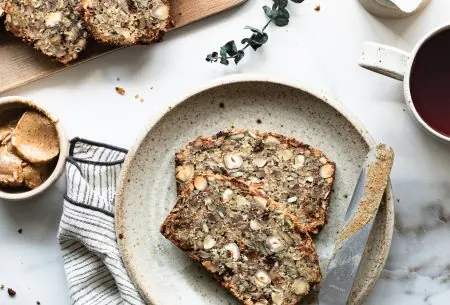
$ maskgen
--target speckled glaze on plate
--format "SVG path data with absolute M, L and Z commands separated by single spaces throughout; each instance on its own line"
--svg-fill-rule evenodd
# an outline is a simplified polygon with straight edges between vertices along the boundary
M 231 126 L 277 132 L 287 136 L 293 136 L 320 149 L 337 164 L 336 180 L 329 210 L 328 223 L 315 240 L 323 272 L 333 249 L 335 240 L 343 219 L 365 157 L 374 142 L 364 127 L 347 113 L 339 104 L 322 94 L 313 92 L 295 83 L 283 82 L 253 75 L 239 75 L 216 81 L 187 96 L 150 124 L 143 135 L 128 155 L 120 181 L 116 202 L 116 233 L 121 235 L 119 246 L 126 268 L 144 298 L 149 304 L 162 305 L 219 305 L 238 304 L 235 298 L 213 280 L 211 276 L 163 237 L 159 232 L 159 227 L 175 203 L 176 191 L 174 172 L 174 153 L 192 139 L 200 135 L 209 135 Z M 361 304 L 372 288 L 383 267 L 389 251 L 393 231 L 394 211 L 391 185 L 389 184 L 361 263 L 349 304 L 354 305 Z M 316 294 L 312 293 L 302 304 L 316 304 Z

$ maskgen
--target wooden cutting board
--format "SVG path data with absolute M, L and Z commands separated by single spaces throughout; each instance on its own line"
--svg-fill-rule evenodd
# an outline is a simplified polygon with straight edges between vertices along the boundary
M 88 48 L 76 62 L 66 66 L 62 64 L 51 60 L 9 33 L 5 33 L 3 27 L 0 30 L 0 93 L 17 87 L 87 61 L 105 54 L 120 49 L 108 47 L 92 41 L 88 46 Z M 171 12 L 172 18 L 175 24 L 173 30 L 207 17 L 231 8 L 247 1 L 248 0 L 171 0 L 172 11 Z

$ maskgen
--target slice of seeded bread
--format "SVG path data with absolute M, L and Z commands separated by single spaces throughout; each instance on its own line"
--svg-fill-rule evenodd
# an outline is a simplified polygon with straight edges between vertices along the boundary
M 336 165 L 319 150 L 309 146 L 295 139 L 274 133 L 236 129 L 222 131 L 213 136 L 197 138 L 176 154 L 176 176 L 179 190 L 183 189 L 185 181 L 189 181 L 190 177 L 198 173 L 210 173 L 221 174 L 237 178 L 251 184 L 259 189 L 276 201 L 286 206 L 299 220 L 305 230 L 317 234 L 326 223 L 328 207 L 330 200 Z
M 82 17 L 82 8 L 80 0 L 37 1 L 35 0 L 8 0 L 5 7 L 6 19 L 6 29 L 30 44 L 43 53 L 65 64 L 77 58 L 80 52 L 84 50 L 86 46 L 88 34 L 86 25 Z
M 168 0 L 82 0 L 83 5 L 85 12 L 85 19 L 90 29 L 92 36 L 97 40 L 103 43 L 114 45 L 123 46 L 137 44 L 146 44 L 158 39 L 164 34 L 169 27 L 170 23 L 170 17 L 169 12 L 170 6 Z
M 295 217 L 271 199 L 240 180 L 220 175 L 198 175 L 191 179 L 178 198 L 177 203 L 161 227 L 161 233 L 174 244 L 196 261 L 200 263 L 226 288 L 245 305 L 295 305 L 307 295 L 312 287 L 321 281 L 321 275 L 316 251 L 310 236 L 297 227 Z

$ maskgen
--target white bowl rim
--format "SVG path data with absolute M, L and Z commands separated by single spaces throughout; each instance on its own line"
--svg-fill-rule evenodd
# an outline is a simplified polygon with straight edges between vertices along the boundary
M 17 103 L 27 107 L 36 109 L 48 117 L 55 125 L 58 135 L 60 147 L 60 151 L 57 163 L 51 175 L 41 185 L 34 189 L 28 191 L 16 193 L 11 193 L 0 190 L 0 198 L 11 201 L 16 201 L 30 199 L 42 193 L 55 183 L 63 173 L 65 168 L 65 163 L 69 150 L 69 143 L 64 129 L 59 119 L 52 114 L 45 108 L 35 103 L 33 99 L 20 96 L 7 96 L 0 98 L 0 110 L 5 105 Z

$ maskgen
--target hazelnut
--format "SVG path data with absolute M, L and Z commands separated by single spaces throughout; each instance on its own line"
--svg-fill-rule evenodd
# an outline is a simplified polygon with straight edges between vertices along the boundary
M 306 295 L 309 291 L 309 285 L 307 281 L 301 278 L 298 278 L 293 282 L 292 287 L 293 292 L 298 295 Z
M 159 5 L 155 7 L 154 7 L 151 12 L 152 16 L 160 20 L 166 20 L 169 16 L 169 7 L 165 5 Z
M 216 242 L 211 235 L 207 235 L 204 240 L 203 242 L 203 246 L 205 250 L 208 250 L 213 248 L 216 244 Z
M 237 261 L 239 259 L 240 255 L 239 247 L 234 243 L 228 243 L 230 244 L 226 244 L 223 248 L 225 250 L 229 253 L 233 260 L 233 261 Z
M 267 159 L 259 158 L 257 158 L 253 160 L 253 164 L 258 167 L 260 168 L 264 167 L 267 163 L 268 162 Z
M 325 179 L 328 178 L 332 177 L 334 173 L 334 166 L 333 168 L 332 164 L 324 164 L 320 169 L 320 176 Z
M 264 144 L 271 146 L 272 145 L 276 145 L 280 144 L 280 141 L 276 138 L 272 136 L 268 136 L 264 141 Z
M 279 152 L 279 156 L 282 160 L 286 161 L 290 160 L 293 156 L 293 153 L 289 150 L 283 150 Z
M 176 173 L 176 178 L 181 181 L 186 182 L 192 179 L 194 175 L 194 166 L 190 164 L 186 164 L 188 165 L 178 166 L 176 170 L 177 174 Z
M 282 305 L 284 300 L 284 298 L 283 293 L 279 292 L 272 292 L 271 295 L 272 300 L 274 305 Z
M 260 287 L 265 287 L 271 283 L 271 279 L 269 275 L 266 271 L 260 269 L 256 271 L 255 276 L 256 281 L 255 279 L 256 284 Z
M 294 165 L 292 166 L 296 169 L 298 169 L 304 166 L 305 161 L 305 157 L 303 155 L 299 155 L 297 156 L 296 156 L 294 160 Z
M 225 166 L 229 169 L 236 169 L 240 168 L 243 164 L 243 160 L 241 156 L 236 154 L 228 154 L 224 156 L 224 162 Z
M 263 227 L 262 226 L 257 220 L 251 220 L 250 223 L 250 228 L 255 231 L 259 230 Z
M 257 196 L 254 196 L 253 198 L 255 201 L 258 207 L 263 208 L 261 209 L 265 209 L 267 208 L 267 204 L 268 202 L 265 198 Z
M 206 179 L 202 176 L 196 176 L 194 180 L 194 185 L 196 189 L 200 191 L 204 191 L 207 188 L 208 184 Z
M 223 192 L 222 196 L 223 202 L 226 203 L 228 202 L 233 198 L 234 194 L 232 190 L 231 189 L 227 189 Z
M 274 253 L 276 253 L 282 251 L 284 248 L 284 246 L 281 240 L 276 236 L 270 236 L 266 239 L 265 243 L 268 250 Z

